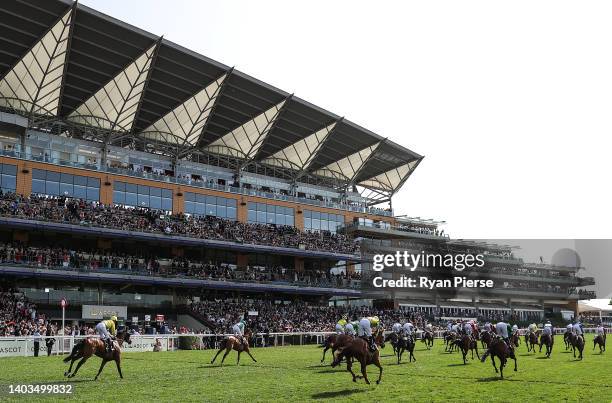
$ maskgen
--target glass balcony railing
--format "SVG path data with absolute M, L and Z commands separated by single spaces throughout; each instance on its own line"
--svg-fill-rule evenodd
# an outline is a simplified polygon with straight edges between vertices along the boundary
M 104 167 L 99 164 L 71 159 L 53 158 L 50 153 L 44 152 L 38 155 L 18 151 L 0 150 L 0 155 L 15 158 L 71 167 L 134 177 L 156 181 L 196 187 L 200 188 L 277 200 L 355 212 L 372 214 L 376 215 L 390 217 L 394 215 L 392 210 L 373 208 L 364 206 L 345 204 L 332 201 L 307 198 L 288 195 L 272 192 L 268 192 L 257 189 L 218 184 L 210 181 L 191 179 L 160 174 L 154 172 L 140 171 L 117 167 Z

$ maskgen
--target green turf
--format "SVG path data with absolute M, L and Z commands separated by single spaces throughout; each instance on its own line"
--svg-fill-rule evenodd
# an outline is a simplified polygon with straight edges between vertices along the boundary
M 430 352 L 418 341 L 415 353 L 418 362 L 397 365 L 389 344 L 383 351 L 383 377 L 381 385 L 367 385 L 361 380 L 354 384 L 345 368 L 330 368 L 329 361 L 325 366 L 319 363 L 322 350 L 316 346 L 263 348 L 253 349 L 257 364 L 243 355 L 240 366 L 236 366 L 236 353 L 232 352 L 223 366 L 209 364 L 213 351 L 185 351 L 158 353 L 129 353 L 124 355 L 123 371 L 126 378 L 120 381 L 114 363 L 109 363 L 98 381 L 92 381 L 101 360 L 93 357 L 70 382 L 74 385 L 74 393 L 69 398 L 81 401 L 300 401 L 311 399 L 345 401 L 383 401 L 387 400 L 438 401 L 506 401 L 510 402 L 553 401 L 612 402 L 612 352 L 601 354 L 592 351 L 592 343 L 589 337 L 583 361 L 575 361 L 571 352 L 565 352 L 561 337 L 557 337 L 552 359 L 543 359 L 543 354 L 527 354 L 525 346 L 521 345 L 518 352 L 518 372 L 507 369 L 505 381 L 499 380 L 489 360 L 484 364 L 474 360 L 463 366 L 460 353 L 446 354 L 439 340 Z M 16 358 L 0 359 L 0 399 L 35 400 L 32 396 L 17 398 L 7 394 L 7 384 L 66 382 L 62 375 L 66 367 L 60 357 Z M 377 369 L 370 365 L 369 374 L 372 381 L 376 379 Z M 59 396 L 47 397 L 46 400 L 60 400 Z

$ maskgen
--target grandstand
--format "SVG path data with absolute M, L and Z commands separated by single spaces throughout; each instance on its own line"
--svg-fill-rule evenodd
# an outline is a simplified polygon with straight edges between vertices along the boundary
M 577 276 L 581 268 L 528 264 L 514 257 L 511 247 L 449 239 L 436 221 L 394 216 L 392 200 L 421 162 L 423 156 L 328 111 L 202 55 L 79 4 L 61 0 L 4 1 L 0 7 L 0 265 L 4 288 L 13 290 L 49 318 L 58 319 L 60 297 L 69 299 L 68 320 L 89 324 L 100 318 L 83 316 L 82 305 L 127 307 L 123 320 L 144 323 L 147 316 L 191 327 L 210 325 L 212 315 L 220 328 L 229 323 L 227 308 L 264 314 L 270 323 L 308 309 L 322 309 L 323 315 L 305 315 L 300 326 L 321 331 L 342 312 L 404 309 L 437 318 L 510 316 L 523 320 L 575 309 L 580 287 L 594 284 L 594 279 Z M 481 273 L 499 284 L 490 294 L 459 290 L 452 295 L 422 291 L 375 294 L 361 286 L 366 277 L 359 241 L 366 239 L 383 249 L 478 251 L 486 254 L 487 266 Z M 226 309 L 211 308 L 212 300 L 229 301 Z

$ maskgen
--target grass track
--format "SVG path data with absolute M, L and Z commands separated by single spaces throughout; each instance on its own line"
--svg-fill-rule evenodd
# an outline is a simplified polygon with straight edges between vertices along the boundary
M 418 362 L 397 364 L 389 344 L 383 351 L 383 379 L 380 385 L 373 384 L 378 374 L 375 366 L 368 367 L 372 385 L 366 385 L 362 380 L 354 384 L 344 365 L 340 368 L 331 368 L 328 361 L 325 365 L 319 364 L 322 351 L 318 346 L 262 348 L 252 350 L 257 362 L 252 362 L 248 356 L 243 355 L 240 366 L 236 366 L 236 353 L 232 352 L 223 366 L 209 364 L 214 351 L 185 351 L 158 353 L 130 353 L 124 355 L 123 370 L 125 378 L 120 381 L 114 363 L 108 363 L 98 381 L 92 381 L 101 361 L 94 357 L 83 366 L 77 377 L 70 380 L 74 387 L 74 393 L 67 399 L 81 401 L 298 401 L 313 399 L 325 401 L 463 401 L 467 402 L 492 401 L 522 402 L 529 401 L 551 401 L 612 402 L 612 352 L 601 354 L 592 351 L 592 339 L 588 337 L 583 361 L 575 361 L 571 352 L 565 352 L 562 337 L 557 337 L 552 359 L 544 359 L 542 354 L 528 354 L 523 343 L 518 351 L 518 372 L 512 372 L 512 363 L 505 372 L 506 380 L 499 380 L 489 360 L 484 364 L 474 360 L 463 366 L 460 353 L 446 354 L 439 339 L 432 350 L 428 352 L 419 341 L 415 353 Z M 66 398 L 58 396 L 15 396 L 7 394 L 8 384 L 47 383 L 66 382 L 62 374 L 67 367 L 59 357 L 22 358 L 22 357 L 0 359 L 0 400 L 30 401 L 35 400 L 59 401 Z

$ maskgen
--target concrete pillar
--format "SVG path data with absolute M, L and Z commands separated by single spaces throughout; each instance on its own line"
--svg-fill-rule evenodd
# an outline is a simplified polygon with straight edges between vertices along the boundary
M 237 203 L 237 221 L 244 223 L 248 222 L 248 203 L 246 198 L 242 197 Z
M 304 270 L 304 259 L 300 257 L 295 257 L 294 262 L 295 271 L 298 272 L 303 272 Z
M 183 191 L 179 186 L 178 190 L 173 191 L 173 214 L 180 214 L 185 212 L 184 195 Z
M 100 203 L 107 205 L 112 204 L 113 200 L 113 179 L 109 175 L 105 175 L 101 180 L 100 186 Z
M 16 193 L 20 195 L 27 196 L 31 195 L 32 185 L 32 176 L 31 167 L 27 161 L 23 161 L 19 160 L 21 161 L 17 161 L 16 184 Z
M 294 210 L 295 214 L 294 215 L 294 223 L 295 227 L 301 230 L 304 230 L 304 218 L 303 209 L 301 205 L 298 205 Z

